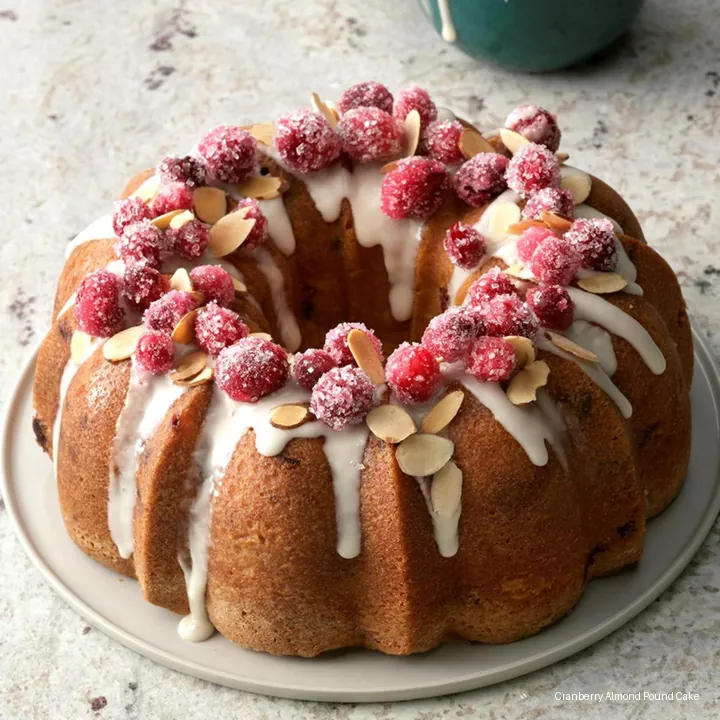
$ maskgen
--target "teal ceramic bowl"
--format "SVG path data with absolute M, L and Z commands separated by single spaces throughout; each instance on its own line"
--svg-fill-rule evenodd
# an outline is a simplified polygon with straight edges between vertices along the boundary
M 572 65 L 593 55 L 613 42 L 630 28 L 645 0 L 420 0 L 421 5 L 433 25 L 441 36 L 471 56 L 512 69 L 533 72 L 551 71 Z

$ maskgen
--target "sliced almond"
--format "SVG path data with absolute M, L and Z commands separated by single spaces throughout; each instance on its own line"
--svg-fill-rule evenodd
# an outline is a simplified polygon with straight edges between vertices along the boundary
M 417 477 L 433 475 L 441 469 L 451 458 L 454 451 L 454 443 L 448 439 L 434 434 L 419 433 L 410 436 L 396 447 L 396 458 L 401 469 L 405 474 Z
M 185 225 L 189 222 L 195 219 L 195 215 L 189 210 L 186 210 L 181 213 L 177 215 L 170 220 L 169 227 L 173 229 L 179 229 Z
M 175 367 L 169 374 L 171 381 L 175 382 L 179 380 L 186 380 L 195 376 L 201 372 L 206 367 L 208 358 L 207 354 L 202 351 L 196 351 L 186 355 L 180 359 Z
M 496 242 L 502 240 L 507 236 L 509 228 L 520 221 L 521 213 L 519 206 L 511 201 L 494 205 L 489 209 L 490 215 L 488 225 L 488 235 L 490 239 Z
M 180 344 L 186 345 L 191 343 L 194 339 L 195 336 L 194 331 L 195 319 L 198 313 L 197 308 L 185 314 L 178 322 L 173 331 L 171 336 L 174 341 Z
M 80 365 L 88 358 L 92 351 L 93 343 L 93 337 L 81 331 L 77 330 L 72 335 L 70 346 L 70 354 L 73 364 Z
M 526 337 L 520 336 L 506 336 L 504 339 L 512 346 L 516 357 L 516 365 L 519 370 L 534 362 L 536 358 L 536 349 L 532 341 Z
M 559 151 L 555 153 L 555 157 L 558 163 L 561 164 L 565 163 L 569 158 L 569 154 L 566 152 Z
M 191 291 L 190 293 L 196 301 L 198 306 L 203 306 L 205 303 L 205 296 L 202 292 L 198 291 Z
M 184 268 L 180 268 L 175 271 L 170 280 L 170 286 L 172 290 L 191 292 L 193 289 L 191 280 L 188 271 Z
M 596 354 L 590 350 L 582 346 L 565 336 L 554 332 L 547 332 L 548 337 L 555 346 L 579 358 L 596 364 L 599 360 Z
M 536 360 L 518 373 L 510 382 L 507 389 L 507 396 L 511 403 L 515 405 L 523 405 L 532 402 L 536 399 L 536 393 L 538 389 L 546 385 L 550 370 L 547 364 L 541 360 Z
M 273 123 L 262 123 L 253 125 L 249 130 L 250 134 L 260 143 L 267 146 L 272 146 L 274 141 L 275 131 L 275 127 Z
M 311 103 L 314 110 L 322 114 L 333 129 L 337 126 L 339 118 L 337 112 L 332 109 L 322 100 L 318 94 L 313 92 L 311 95 Z
M 231 275 L 231 277 L 235 291 L 235 292 L 240 293 L 246 293 L 248 289 L 243 281 L 236 277 Z
M 210 230 L 210 238 L 209 247 L 212 253 L 217 257 L 223 257 L 235 251 L 242 245 L 249 235 L 255 224 L 255 219 L 248 219 L 237 213 L 231 213 L 221 218 Z
M 187 387 L 192 387 L 209 382 L 213 379 L 214 373 L 213 368 L 209 366 L 205 366 L 199 373 L 186 379 L 175 380 L 174 384 Z
M 520 235 L 531 227 L 546 227 L 545 223 L 539 220 L 523 219 L 507 228 L 507 233 L 511 235 Z
M 366 422 L 369 428 L 374 435 L 387 443 L 396 444 L 401 442 L 417 432 L 415 424 L 411 416 L 400 406 L 388 404 L 382 404 L 372 410 L 366 417 Z
M 430 492 L 431 502 L 434 512 L 443 517 L 450 518 L 460 509 L 462 489 L 462 472 L 452 460 L 451 460 L 433 476 Z
M 286 189 L 286 185 L 280 178 L 272 176 L 260 176 L 252 176 L 235 187 L 241 196 L 250 198 L 261 199 L 271 199 L 277 197 Z
M 154 218 L 150 221 L 152 225 L 162 230 L 166 230 L 170 225 L 173 219 L 186 212 L 185 210 L 179 209 L 178 210 L 174 210 Z
M 103 354 L 105 358 L 110 361 L 117 362 L 128 359 L 135 351 L 138 342 L 145 329 L 141 324 L 124 330 L 118 333 L 106 341 L 103 346 Z
M 509 151 L 514 155 L 522 146 L 529 144 L 530 141 L 520 134 L 511 130 L 504 128 L 500 131 L 500 137 L 502 142 Z
M 287 404 L 278 406 L 271 410 L 269 417 L 272 426 L 281 429 L 291 429 L 299 426 L 308 420 L 310 415 L 309 410 L 306 406 L 294 404 Z
M 249 334 L 250 337 L 257 337 L 268 341 L 272 341 L 272 337 L 269 333 L 261 332 L 254 332 Z
M 569 190 L 572 195 L 573 201 L 575 205 L 583 203 L 588 197 L 590 193 L 592 184 L 590 176 L 586 173 L 575 173 L 564 176 L 561 180 L 560 186 L 564 189 Z
M 594 294 L 606 294 L 621 291 L 627 286 L 628 282 L 622 277 L 615 273 L 598 273 L 580 279 L 576 282 L 580 288 Z
M 347 340 L 348 346 L 359 368 L 364 371 L 375 385 L 379 385 L 385 382 L 384 370 L 381 359 L 375 347 L 369 337 L 364 331 L 357 329 L 352 329 L 348 335 Z
M 160 180 L 157 175 L 153 174 L 144 181 L 135 191 L 132 196 L 141 198 L 141 200 L 147 204 L 153 200 L 159 192 L 160 186 Z
M 569 230 L 572 225 L 572 221 L 558 214 L 548 211 L 541 211 L 541 219 L 549 228 L 563 232 Z
M 392 171 L 396 168 L 398 164 L 397 160 L 386 163 L 380 169 L 380 173 L 384 175 Z
M 518 263 L 514 263 L 503 270 L 505 274 L 521 279 L 528 279 L 533 277 L 528 272 L 524 265 Z
M 493 147 L 478 131 L 473 128 L 463 128 L 458 143 L 458 147 L 465 158 L 469 159 L 480 153 L 494 153 L 495 151 Z
M 458 413 L 464 399 L 464 392 L 461 390 L 456 390 L 449 393 L 433 406 L 422 421 L 422 433 L 436 434 L 449 425 Z
M 413 109 L 408 113 L 403 122 L 404 136 L 402 154 L 405 157 L 413 156 L 417 149 L 420 138 L 421 130 L 421 119 L 417 110 Z
M 219 221 L 227 212 L 227 197 L 225 192 L 217 188 L 211 187 L 201 187 L 194 190 L 193 197 L 195 213 L 200 220 L 209 224 L 213 225 Z

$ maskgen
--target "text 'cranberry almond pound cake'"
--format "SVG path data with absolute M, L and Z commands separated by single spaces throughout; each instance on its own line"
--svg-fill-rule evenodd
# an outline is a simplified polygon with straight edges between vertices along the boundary
M 510 642 L 536 632 L 566 614 L 577 602 L 587 581 L 640 560 L 647 518 L 663 510 L 682 486 L 689 455 L 692 346 L 685 306 L 672 270 L 644 241 L 637 220 L 622 198 L 603 182 L 567 164 L 555 116 L 531 104 L 513 109 L 502 129 L 484 135 L 414 86 L 395 95 L 376 82 L 348 88 L 335 107 L 313 94 L 313 106 L 252 127 L 221 126 L 207 133 L 188 156 L 167 158 L 129 183 L 114 210 L 74 238 L 59 283 L 52 326 L 39 351 L 34 393 L 36 439 L 53 459 L 62 514 L 70 537 L 89 557 L 138 581 L 147 601 L 184 615 L 178 630 L 185 640 L 202 641 L 216 630 L 241 646 L 276 654 L 312 656 L 330 649 L 357 646 L 405 655 L 452 641 Z

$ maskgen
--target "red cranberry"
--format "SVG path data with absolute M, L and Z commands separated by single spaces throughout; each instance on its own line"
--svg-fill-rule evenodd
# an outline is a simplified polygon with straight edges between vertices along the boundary
M 482 335 L 485 330 L 483 321 L 475 308 L 456 306 L 433 318 L 428 325 L 422 337 L 422 343 L 438 361 L 453 362 L 464 359 L 468 351 L 470 343 Z
M 148 328 L 169 334 L 173 331 L 177 324 L 183 316 L 197 308 L 197 302 L 195 298 L 190 292 L 171 290 L 156 301 L 152 302 L 143 315 L 143 320 Z
M 231 275 L 220 266 L 210 265 L 204 265 L 193 268 L 189 273 L 193 288 L 203 294 L 207 302 L 214 302 L 221 306 L 226 307 L 231 305 L 235 296 L 235 290 Z
M 400 91 L 394 103 L 393 112 L 394 116 L 402 122 L 411 110 L 417 110 L 421 121 L 421 127 L 425 128 L 437 118 L 437 109 L 428 92 L 416 85 L 412 85 L 410 88 Z
M 555 187 L 546 187 L 531 195 L 522 211 L 522 217 L 525 219 L 539 219 L 544 211 L 551 212 L 569 218 L 574 218 L 574 204 L 572 194 L 569 190 Z
M 336 367 L 323 374 L 312 389 L 310 408 L 316 417 L 335 431 L 341 431 L 350 426 L 360 424 L 372 408 L 374 400 L 374 386 L 366 374 L 358 368 L 350 367 Z
M 191 189 L 206 185 L 207 173 L 203 160 L 188 155 L 180 157 L 170 156 L 166 157 L 158 163 L 156 172 L 162 184 L 167 184 L 177 182 L 185 183 Z
M 360 107 L 375 107 L 387 113 L 392 113 L 393 107 L 393 97 L 389 90 L 382 84 L 370 81 L 354 85 L 343 92 L 338 103 L 338 109 L 341 115 L 352 109 Z
M 110 337 L 123 329 L 124 313 L 119 303 L 119 298 L 122 287 L 122 281 L 114 274 L 104 269 L 100 269 L 91 273 L 84 278 L 77 291 L 74 312 L 78 329 L 90 335 L 98 337 Z
M 167 238 L 172 248 L 182 257 L 189 260 L 195 260 L 201 257 L 207 248 L 210 240 L 210 232 L 207 226 L 197 219 L 194 219 L 187 222 L 179 228 L 169 228 L 167 231 Z
M 185 183 L 179 182 L 176 182 L 161 186 L 160 190 L 151 203 L 151 209 L 156 216 L 162 215 L 177 210 L 191 210 L 193 206 L 193 196 L 192 192 Z
M 253 250 L 266 242 L 269 238 L 268 223 L 267 219 L 261 210 L 257 200 L 250 198 L 244 198 L 239 203 L 237 207 L 234 211 L 238 211 L 244 208 L 249 208 L 245 214 L 245 218 L 255 220 L 254 226 L 243 243 L 242 247 L 247 250 Z
M 116 245 L 116 251 L 126 264 L 143 264 L 156 269 L 160 267 L 162 251 L 166 242 L 163 231 L 146 221 L 142 221 L 126 226 L 122 235 Z
M 375 107 L 362 107 L 350 110 L 343 115 L 337 127 L 337 131 L 343 143 L 343 150 L 353 159 L 359 162 L 364 163 L 387 160 L 400 152 L 401 140 L 401 128 L 393 116 Z
M 357 365 L 348 346 L 347 338 L 352 329 L 357 329 L 366 333 L 375 347 L 381 359 L 383 358 L 382 351 L 382 344 L 379 338 L 375 336 L 374 331 L 368 328 L 363 323 L 351 322 L 340 324 L 328 332 L 325 338 L 324 349 L 338 366 L 351 365 Z
M 549 238 L 557 238 L 555 232 L 549 228 L 540 226 L 531 226 L 524 231 L 518 240 L 517 245 L 517 252 L 520 260 L 524 265 L 529 265 L 533 255 L 538 246 L 545 240 Z
M 527 198 L 544 188 L 558 186 L 560 182 L 560 166 L 553 153 L 544 146 L 530 143 L 523 146 L 517 151 L 508 164 L 506 174 L 507 185 L 521 196 Z
M 126 227 L 134 223 L 152 219 L 154 215 L 150 208 L 138 197 L 130 197 L 115 203 L 115 210 L 112 219 L 112 223 L 115 234 L 118 236 L 122 235 Z
M 571 227 L 564 236 L 580 255 L 582 259 L 582 267 L 593 270 L 610 272 L 616 269 L 618 259 L 615 232 L 611 221 L 605 218 L 594 218 L 592 219 L 578 219 L 574 221 Z
M 428 125 L 425 135 L 425 142 L 429 156 L 446 164 L 457 164 L 464 162 L 464 157 L 459 147 L 459 142 L 463 127 L 460 122 L 453 120 L 437 120 Z
M 505 123 L 505 127 L 523 136 L 530 142 L 543 145 L 553 152 L 557 151 L 560 145 L 561 133 L 557 123 L 556 117 L 544 109 L 534 105 L 527 104 L 516 107 L 508 116 Z
M 534 339 L 538 329 L 537 321 L 527 305 L 515 294 L 494 296 L 477 309 L 485 324 L 488 336 L 508 336 L 517 335 Z
M 481 337 L 472 344 L 469 353 L 467 368 L 470 373 L 479 380 L 486 382 L 501 382 L 509 380 L 515 368 L 516 358 L 512 345 L 501 337 Z
M 249 328 L 236 313 L 211 301 L 197 316 L 194 325 L 196 342 L 201 349 L 213 357 L 217 356 L 224 348 L 232 345 L 239 340 L 249 335 Z
M 170 290 L 169 280 L 156 269 L 145 265 L 133 264 L 125 267 L 123 282 L 123 296 L 134 306 L 140 309 L 146 309 L 153 302 Z
M 452 263 L 463 269 L 469 270 L 478 266 L 487 248 L 487 241 L 476 229 L 459 222 L 452 225 L 448 230 L 444 239 L 444 247 Z
M 437 360 L 427 348 L 417 343 L 402 343 L 388 358 L 385 370 L 388 385 L 400 402 L 407 404 L 416 404 L 428 401 L 436 391 L 442 378 Z
M 255 138 L 249 133 L 237 127 L 225 126 L 219 126 L 209 132 L 203 137 L 198 145 L 198 150 L 206 164 L 208 178 L 214 182 L 239 183 L 243 181 L 255 171 L 257 163 L 257 146 Z
M 311 173 L 326 169 L 337 159 L 342 149 L 342 143 L 338 135 L 321 114 L 305 109 L 298 109 L 280 117 L 276 124 L 275 146 L 281 158 L 293 169 L 301 173 Z
M 581 265 L 581 257 L 571 244 L 564 239 L 553 237 L 549 237 L 539 244 L 532 256 L 530 263 L 530 269 L 537 280 L 543 283 L 550 284 L 567 285 L 571 283 Z
M 249 336 L 222 350 L 216 360 L 215 375 L 218 386 L 233 400 L 241 402 L 254 402 L 282 388 L 288 380 L 289 372 L 288 358 L 284 350 L 277 344 L 256 336 Z
M 457 172 L 455 178 L 455 189 L 459 197 L 470 206 L 482 207 L 508 188 L 505 175 L 509 160 L 504 156 L 497 153 L 479 153 L 464 163 Z
M 135 356 L 139 365 L 146 370 L 154 374 L 161 374 L 169 371 L 173 367 L 174 353 L 175 349 L 173 340 L 167 334 L 156 331 L 146 331 L 140 338 L 136 347 Z
M 566 330 L 572 325 L 575 306 L 568 292 L 562 285 L 542 285 L 527 291 L 526 302 L 535 315 L 542 326 L 553 330 Z
M 324 374 L 337 365 L 328 352 L 321 349 L 310 349 L 294 355 L 293 373 L 298 384 L 305 389 L 312 390 L 315 385 Z
M 381 209 L 388 216 L 394 219 L 411 218 L 421 220 L 428 218 L 439 209 L 450 186 L 449 176 L 443 164 L 435 160 L 417 156 L 400 160 L 391 171 L 384 176 L 381 187 Z
M 465 302 L 467 305 L 475 307 L 481 305 L 490 299 L 498 295 L 508 295 L 517 294 L 518 292 L 509 275 L 503 272 L 498 267 L 493 267 L 481 276 L 472 284 L 468 290 Z

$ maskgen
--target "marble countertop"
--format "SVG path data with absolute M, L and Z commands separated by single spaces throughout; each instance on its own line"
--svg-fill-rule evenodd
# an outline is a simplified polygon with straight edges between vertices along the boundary
M 3 406 L 20 367 L 44 333 L 66 242 L 92 219 L 104 213 L 126 179 L 167 152 L 190 146 L 201 130 L 226 121 L 238 123 L 275 117 L 282 110 L 306 103 L 310 90 L 331 98 L 353 82 L 377 78 L 395 89 L 418 80 L 440 101 L 486 128 L 496 127 L 515 104 L 529 99 L 558 113 L 572 160 L 621 190 L 642 221 L 649 241 L 663 253 L 678 273 L 697 327 L 720 352 L 720 15 L 715 0 L 649 0 L 631 37 L 611 54 L 581 68 L 546 76 L 517 75 L 480 65 L 445 44 L 429 29 L 416 2 L 377 0 L 268 0 L 264 2 L 151 0 L 139 4 L 88 0 L 0 0 L 0 275 L 0 315 L 7 345 L 0 357 Z M 564 662 L 509 683 L 448 698 L 389 705 L 326 705 L 265 698 L 214 686 L 155 665 L 90 628 L 44 582 L 19 547 L 0 498 L 0 712 L 2 718 L 188 719 L 197 717 L 318 718 L 330 719 L 483 717 L 508 718 L 715 718 L 720 714 L 720 533 L 717 525 L 692 564 L 671 589 L 632 622 L 602 642 Z M 698 699 L 685 702 L 571 702 L 557 699 L 556 692 L 668 692 L 673 690 L 697 692 Z

